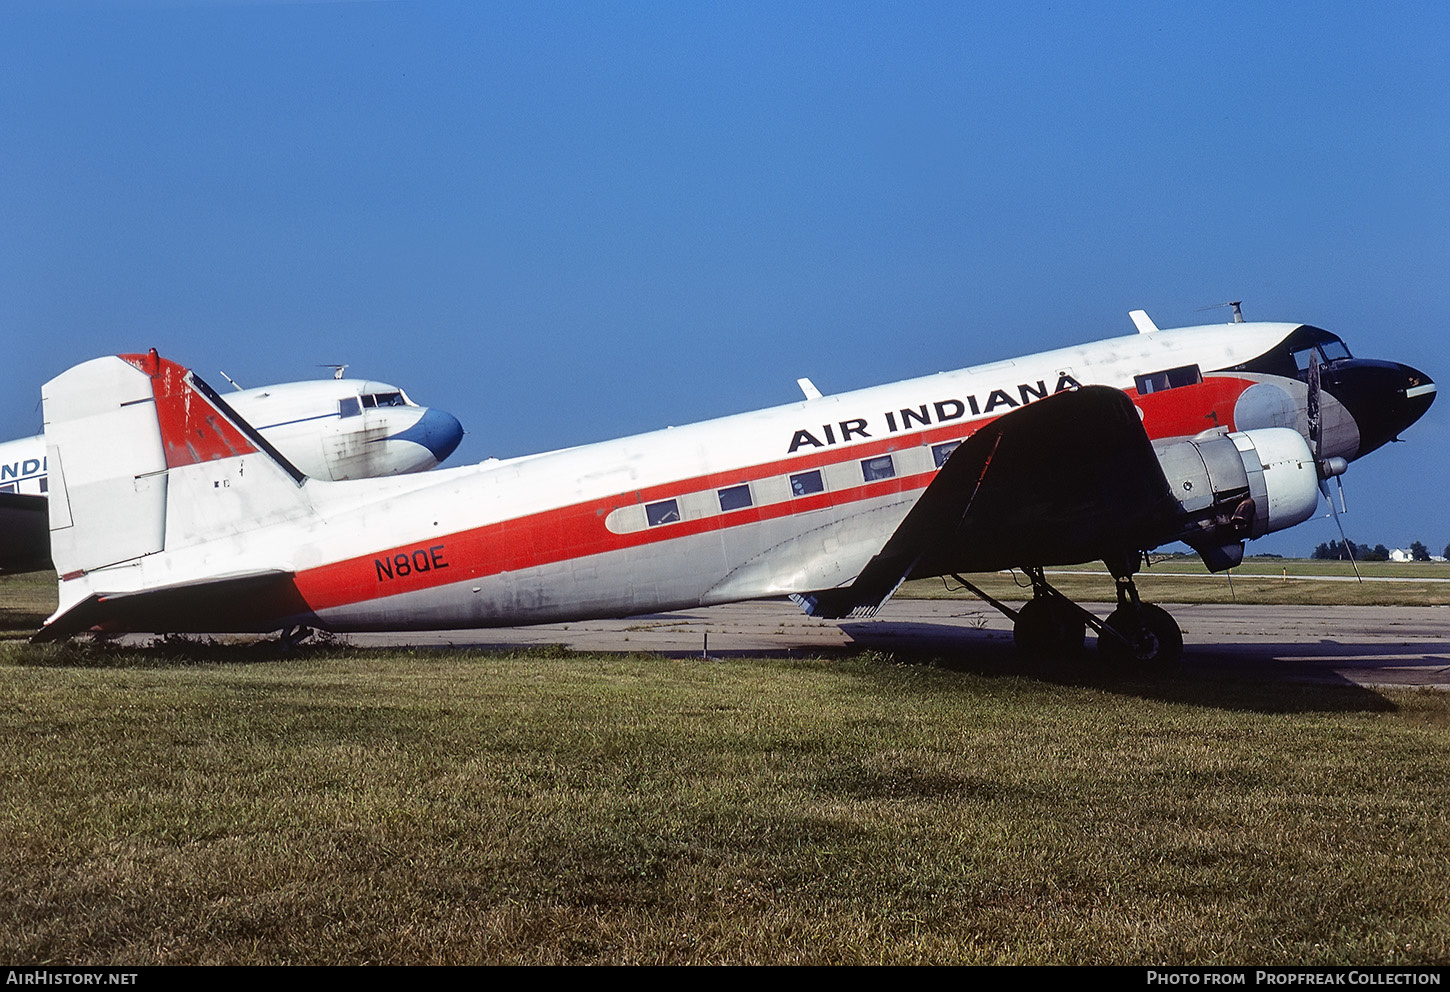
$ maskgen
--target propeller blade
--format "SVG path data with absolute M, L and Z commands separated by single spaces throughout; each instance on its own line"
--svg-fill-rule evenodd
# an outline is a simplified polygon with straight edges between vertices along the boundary
M 1334 501 L 1329 492 L 1327 479 L 1320 482 L 1321 489 L 1330 507 L 1332 515 L 1341 534 L 1342 544 L 1349 559 L 1358 582 L 1362 584 L 1363 580 L 1353 555 L 1353 547 L 1345 534 L 1339 510 L 1335 506 Z M 1342 483 L 1341 485 L 1341 498 L 1342 496 Z
M 1307 378 L 1308 391 L 1307 404 L 1307 411 L 1308 430 L 1312 453 L 1317 463 L 1320 460 L 1322 449 L 1321 386 L 1317 350 L 1311 352 Z
M 1340 503 L 1343 507 L 1342 474 L 1347 466 L 1342 458 L 1327 459 L 1322 458 L 1323 442 L 1323 419 L 1321 415 L 1321 379 L 1317 349 L 1311 352 L 1307 373 L 1308 392 L 1306 409 L 1309 438 L 1320 481 L 1320 489 L 1328 504 L 1341 536 L 1343 546 L 1352 566 L 1357 580 L 1362 584 L 1363 580 L 1353 555 L 1353 547 L 1346 536 L 1340 516 L 1341 510 L 1336 508 L 1328 484 L 1331 474 L 1335 478 L 1340 494 Z

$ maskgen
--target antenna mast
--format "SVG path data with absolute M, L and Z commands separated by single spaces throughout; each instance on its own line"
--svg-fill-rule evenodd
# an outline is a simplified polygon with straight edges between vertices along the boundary
M 1241 309 L 1242 300 L 1238 301 L 1231 301 L 1213 305 L 1197 308 L 1198 312 L 1218 308 L 1231 307 L 1233 312 L 1233 323 L 1243 323 L 1245 322 Z

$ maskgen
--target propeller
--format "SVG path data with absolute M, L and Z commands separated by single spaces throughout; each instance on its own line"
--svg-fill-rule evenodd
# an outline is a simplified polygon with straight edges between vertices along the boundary
M 1321 456 L 1323 445 L 1323 422 L 1321 400 L 1321 381 L 1317 349 L 1311 352 L 1308 370 L 1308 393 L 1306 409 L 1312 454 L 1314 458 L 1321 491 L 1330 507 L 1332 515 L 1341 535 L 1342 543 L 1358 581 L 1363 582 L 1353 555 L 1353 546 L 1346 536 L 1341 519 L 1341 512 L 1347 512 L 1344 502 L 1342 475 L 1347 468 L 1347 463 L 1343 458 L 1337 457 L 1326 459 Z M 1329 477 L 1335 478 L 1339 492 L 1340 508 L 1336 509 L 1334 500 L 1329 491 Z

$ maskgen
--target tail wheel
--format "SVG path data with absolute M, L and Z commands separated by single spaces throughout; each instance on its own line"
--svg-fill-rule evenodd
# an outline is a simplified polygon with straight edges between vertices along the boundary
M 1074 654 L 1082 650 L 1085 636 L 1085 624 L 1069 607 L 1046 598 L 1036 598 L 1026 603 L 1018 612 L 1013 631 L 1014 645 L 1024 655 L 1042 657 Z
M 1161 608 L 1150 604 L 1118 607 L 1107 619 L 1105 625 L 1120 636 L 1099 636 L 1099 652 L 1107 659 L 1118 662 L 1131 662 L 1158 667 L 1174 666 L 1182 659 L 1183 643 L 1181 630 L 1170 614 Z

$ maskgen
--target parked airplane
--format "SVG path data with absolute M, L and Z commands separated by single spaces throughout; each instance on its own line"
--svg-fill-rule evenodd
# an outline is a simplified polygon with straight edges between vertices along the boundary
M 1252 322 L 1161 331 L 1135 310 L 1136 335 L 575 448 L 416 476 L 343 483 L 307 479 L 194 374 L 154 353 L 101 358 L 77 366 L 44 386 L 44 410 L 52 470 L 51 529 L 61 606 L 36 638 L 54 640 L 81 631 L 275 631 L 304 625 L 335 631 L 436 629 L 514 625 L 639 614 L 787 594 L 814 617 L 839 618 L 873 613 L 906 578 L 1018 567 L 1031 576 L 1035 597 L 1014 615 L 1019 645 L 1040 651 L 1079 648 L 1090 623 L 1105 654 L 1168 663 L 1181 654 L 1181 633 L 1165 610 L 1139 601 L 1133 578 L 1147 549 L 1185 540 L 1217 571 L 1242 559 L 1243 541 L 1299 523 L 1315 513 L 1321 484 L 1420 418 L 1434 398 L 1434 382 L 1409 366 L 1353 358 L 1338 336 L 1305 324 Z M 1119 606 L 1104 623 L 1065 599 L 1045 581 L 1042 566 L 1101 559 L 1117 578 Z
M 462 426 L 450 413 L 416 405 L 396 386 L 365 380 L 331 379 L 295 382 L 242 390 L 228 394 L 227 405 L 251 424 L 297 469 L 311 478 L 334 481 L 419 472 L 433 468 L 451 454 L 462 438 Z M 38 436 L 0 443 L 0 573 L 51 568 L 47 497 L 49 483 L 45 436 Z

